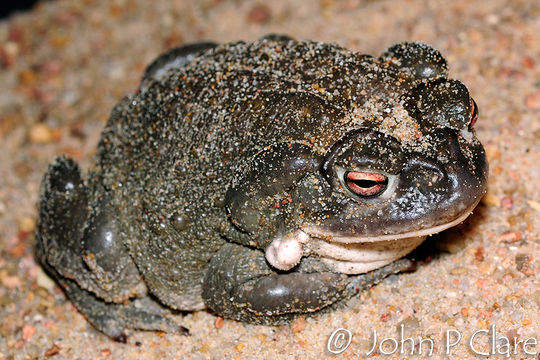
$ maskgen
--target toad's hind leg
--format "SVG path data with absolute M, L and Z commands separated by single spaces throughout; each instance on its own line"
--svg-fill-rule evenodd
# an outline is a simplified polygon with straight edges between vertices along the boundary
M 113 339 L 120 342 L 126 342 L 128 329 L 132 329 L 161 331 L 173 333 L 180 332 L 184 334 L 189 334 L 188 330 L 167 317 L 170 311 L 148 296 L 131 300 L 120 304 L 107 302 L 95 296 L 95 294 L 83 289 L 74 281 L 61 277 L 57 277 L 58 282 L 61 284 L 70 300 L 90 323 L 97 329 Z
M 56 279 L 65 290 L 66 294 L 83 315 L 99 330 L 118 340 L 125 339 L 126 329 L 131 328 L 171 331 L 176 331 L 179 327 L 163 316 L 167 311 L 146 295 L 146 288 L 135 265 L 120 240 L 118 228 L 113 210 L 108 201 L 108 196 L 95 176 L 88 186 L 81 178 L 80 169 L 73 160 L 60 156 L 48 169 L 41 186 L 40 215 L 36 244 L 37 256 L 43 265 Z M 140 298 L 133 301 L 128 300 L 134 297 Z M 140 307 L 140 302 L 144 303 L 144 307 Z

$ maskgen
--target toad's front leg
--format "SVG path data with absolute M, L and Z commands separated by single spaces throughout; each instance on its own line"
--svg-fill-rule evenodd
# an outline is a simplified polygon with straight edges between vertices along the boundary
M 299 271 L 279 272 L 272 269 L 268 264 L 262 251 L 227 242 L 211 260 L 204 282 L 202 295 L 206 305 L 220 315 L 238 320 L 266 324 L 280 324 L 285 323 L 302 314 L 312 313 L 329 308 L 374 285 L 390 275 L 411 269 L 412 263 L 409 259 L 402 259 L 381 268 L 365 274 L 351 276 L 327 271 L 317 272 L 313 266 L 311 273 L 308 266 L 300 266 Z M 317 263 L 319 259 L 313 258 L 312 262 Z
M 251 249 L 241 245 L 226 243 L 211 260 L 204 282 L 202 295 L 206 305 L 220 315 L 238 320 L 255 323 L 276 324 L 287 322 L 299 314 L 315 312 L 331 305 L 345 296 L 347 291 L 348 277 L 342 274 L 327 272 L 304 273 L 298 272 L 277 272 L 270 268 L 262 251 Z

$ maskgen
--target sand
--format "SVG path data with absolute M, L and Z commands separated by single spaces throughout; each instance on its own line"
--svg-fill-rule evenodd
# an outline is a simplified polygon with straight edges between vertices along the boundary
M 45 1 L 31 11 L 0 21 L 0 359 L 274 359 L 314 359 L 333 358 L 326 345 L 334 330 L 345 327 L 353 337 L 350 346 L 336 358 L 353 359 L 367 357 L 375 329 L 379 340 L 390 338 L 400 341 L 400 325 L 416 344 L 413 355 L 383 355 L 392 350 L 393 340 L 367 358 L 423 358 L 429 347 L 426 340 L 420 356 L 419 339 L 433 339 L 433 358 L 464 359 L 480 358 L 478 352 L 491 351 L 483 331 L 468 344 L 475 331 L 496 327 L 496 353 L 489 359 L 506 358 L 504 337 L 517 339 L 517 355 L 511 339 L 510 358 L 540 358 L 540 335 L 540 221 L 540 3 L 533 1 L 366 1 L 344 0 L 251 2 L 235 0 L 189 1 L 153 1 L 139 0 L 109 1 Z M 92 328 L 37 265 L 33 250 L 39 183 L 43 173 L 56 154 L 68 153 L 86 169 L 91 162 L 103 126 L 114 103 L 136 88 L 145 66 L 163 50 L 183 43 L 207 40 L 220 42 L 255 39 L 269 32 L 286 33 L 296 38 L 335 42 L 363 53 L 379 54 L 388 46 L 404 40 L 424 41 L 439 49 L 449 61 L 450 75 L 466 83 L 481 110 L 476 132 L 486 149 L 490 165 L 489 191 L 473 214 L 462 225 L 431 238 L 420 255 L 417 272 L 396 275 L 349 301 L 345 308 L 329 314 L 298 320 L 289 326 L 275 327 L 249 325 L 216 317 L 205 310 L 177 317 L 191 331 L 191 336 L 137 331 L 131 334 L 126 344 L 115 343 Z M 445 355 L 445 338 L 448 331 L 460 332 L 462 340 Z M 331 345 L 347 339 L 332 337 Z

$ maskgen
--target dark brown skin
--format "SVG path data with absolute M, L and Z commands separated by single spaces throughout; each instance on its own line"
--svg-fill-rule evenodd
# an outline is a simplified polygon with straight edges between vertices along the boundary
M 397 44 L 378 58 L 357 54 L 332 44 L 296 41 L 285 37 L 270 36 L 253 43 L 193 44 L 164 54 L 148 67 L 138 91 L 115 106 L 99 144 L 96 164 L 84 180 L 76 163 L 61 156 L 49 168 L 42 186 L 37 250 L 42 263 L 64 287 L 69 297 L 95 327 L 121 341 L 130 327 L 171 331 L 179 328 L 165 317 L 168 308 L 191 311 L 208 307 L 218 314 L 248 322 L 278 324 L 300 315 L 330 308 L 390 274 L 410 267 L 410 262 L 402 259 L 368 274 L 345 275 L 330 266 L 313 250 L 305 250 L 287 272 L 278 270 L 264 252 L 277 240 L 302 235 L 312 240 L 331 241 L 333 236 L 344 237 L 353 242 L 385 236 L 400 238 L 404 233 L 444 226 L 469 213 L 486 190 L 487 165 L 484 152 L 471 127 L 477 108 L 463 83 L 447 79 L 447 63 L 437 50 L 418 43 Z M 314 229 L 325 236 L 309 233 Z

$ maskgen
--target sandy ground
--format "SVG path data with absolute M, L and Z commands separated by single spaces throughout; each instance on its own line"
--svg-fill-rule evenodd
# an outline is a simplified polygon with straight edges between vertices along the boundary
M 333 331 L 343 326 L 353 334 L 351 346 L 337 358 L 363 358 L 370 348 L 373 329 L 380 338 L 400 338 L 398 330 L 403 323 L 406 337 L 434 340 L 433 358 L 470 359 L 479 357 L 467 343 L 475 331 L 496 326 L 498 354 L 488 358 L 506 358 L 503 337 L 517 338 L 517 353 L 510 358 L 540 358 L 540 345 L 526 347 L 524 353 L 523 342 L 540 342 L 540 240 L 539 236 L 540 190 L 540 3 L 536 1 L 374 1 L 302 1 L 272 0 L 272 6 L 241 0 L 171 1 L 121 0 L 47 1 L 30 12 L 0 21 L 0 359 L 135 359 L 139 358 L 188 359 L 284 359 L 331 358 L 326 344 Z M 94 330 L 44 274 L 33 258 L 33 238 L 39 182 L 48 164 L 57 154 L 66 153 L 77 159 L 85 169 L 92 160 L 100 132 L 114 103 L 136 87 L 145 65 L 165 49 L 185 42 L 251 40 L 270 32 L 287 33 L 297 38 L 336 42 L 362 52 L 377 54 L 396 42 L 407 40 L 423 41 L 439 48 L 449 61 L 451 75 L 467 84 L 481 110 L 476 130 L 487 151 L 491 169 L 488 194 L 467 222 L 434 238 L 428 244 L 417 272 L 395 276 L 350 301 L 345 309 L 280 327 L 255 326 L 220 319 L 204 311 L 187 314 L 182 320 L 192 336 L 134 331 L 126 344 L 115 343 Z M 464 339 L 445 356 L 445 335 L 450 329 L 461 333 Z M 474 339 L 477 351 L 491 351 L 485 333 Z M 403 358 L 399 353 L 389 356 L 377 352 L 369 358 Z M 412 359 L 425 357 L 416 346 Z M 391 339 L 382 350 L 390 351 Z

